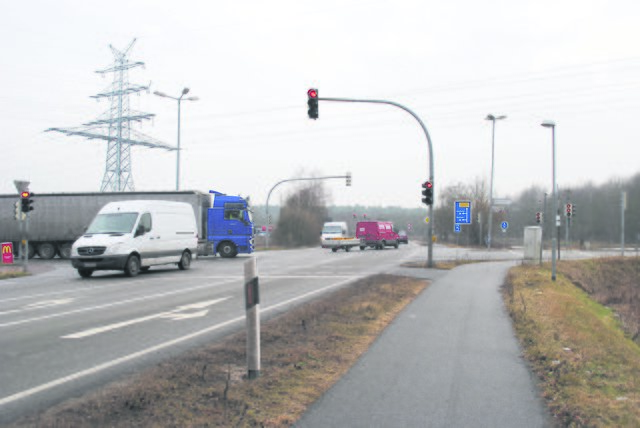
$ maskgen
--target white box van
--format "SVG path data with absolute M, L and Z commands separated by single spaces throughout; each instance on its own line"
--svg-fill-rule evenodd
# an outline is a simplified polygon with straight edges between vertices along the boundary
M 321 234 L 321 239 L 347 237 L 348 233 L 348 228 L 346 222 L 325 222 Z
M 71 257 L 72 264 L 83 278 L 90 277 L 95 270 L 123 270 L 127 276 L 136 276 L 139 272 L 148 270 L 152 265 L 175 264 L 182 270 L 189 269 L 192 259 L 197 258 L 197 247 L 198 239 L 196 221 L 192 206 L 188 203 L 150 200 L 132 200 L 108 203 L 100 210 L 86 231 L 72 246 Z

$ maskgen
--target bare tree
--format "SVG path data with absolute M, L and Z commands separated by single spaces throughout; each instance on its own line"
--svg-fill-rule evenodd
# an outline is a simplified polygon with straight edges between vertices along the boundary
M 281 209 L 276 229 L 273 236 L 275 242 L 279 245 L 289 247 L 310 246 L 319 244 L 319 239 L 322 226 L 328 215 L 325 191 L 320 181 L 312 181 L 298 187 L 293 194 L 289 195 Z

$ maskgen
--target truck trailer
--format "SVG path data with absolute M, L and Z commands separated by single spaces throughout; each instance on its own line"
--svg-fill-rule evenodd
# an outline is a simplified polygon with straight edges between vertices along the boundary
M 54 193 L 44 194 L 32 193 L 33 209 L 28 215 L 28 254 L 30 258 L 37 254 L 40 258 L 50 259 L 58 255 L 62 258 L 70 258 L 72 245 L 75 240 L 82 236 L 93 219 L 103 206 L 110 202 L 133 200 L 157 200 L 185 202 L 192 206 L 195 214 L 198 231 L 198 256 L 219 254 L 223 257 L 233 257 L 240 253 L 253 253 L 253 235 L 254 231 L 249 204 L 245 199 L 239 196 L 232 196 L 213 191 L 206 193 L 195 191 L 152 191 L 147 192 Z M 23 238 L 19 221 L 15 219 L 15 204 L 21 197 L 17 194 L 0 195 L 0 242 L 12 242 L 15 250 L 20 248 L 19 244 Z

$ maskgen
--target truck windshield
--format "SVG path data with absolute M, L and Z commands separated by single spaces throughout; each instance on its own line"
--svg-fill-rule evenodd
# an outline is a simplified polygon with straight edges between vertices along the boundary
M 338 234 L 342 233 L 342 230 L 340 226 L 325 226 L 322 231 L 322 233 L 328 234 L 330 233 L 334 233 Z
M 139 213 L 132 212 L 134 213 L 121 213 L 99 214 L 93 221 L 85 233 L 89 234 L 123 233 L 130 233 L 133 229 L 135 223 Z

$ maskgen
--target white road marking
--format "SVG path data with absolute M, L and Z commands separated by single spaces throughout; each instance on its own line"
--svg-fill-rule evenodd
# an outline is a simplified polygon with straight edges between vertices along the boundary
M 68 298 L 66 299 L 48 300 L 44 301 L 36 302 L 26 305 L 18 309 L 8 310 L 9 311 L 0 312 L 0 315 L 4 315 L 13 313 L 17 313 L 25 311 L 32 310 L 40 309 L 49 307 L 63 305 L 71 302 L 75 300 L 74 298 Z
M 168 292 L 151 295 L 100 305 L 73 310 L 30 318 L 0 324 L 0 328 L 17 325 L 59 317 L 74 314 L 97 310 L 132 303 L 154 299 L 187 292 L 221 285 L 226 282 L 216 284 L 212 285 L 210 284 L 181 289 Z
M 168 318 L 176 320 L 181 319 L 193 318 L 197 316 L 204 316 L 208 311 L 208 309 L 198 312 L 196 316 L 192 313 L 185 314 L 180 312 L 192 309 L 196 309 L 205 308 L 228 299 L 228 297 L 181 306 L 173 310 L 154 314 L 104 326 L 89 329 L 79 332 L 63 336 L 60 338 L 67 339 L 77 339 L 95 335 L 154 319 L 163 318 Z
M 0 399 L 0 407 L 31 396 L 36 394 L 79 379 L 88 376 L 95 374 L 113 367 L 178 344 L 239 322 L 244 321 L 246 317 L 243 315 L 195 332 L 133 353 L 60 378 L 11 395 Z M 339 287 L 351 282 L 365 277 L 365 275 L 358 275 L 350 278 L 298 296 L 263 309 L 264 313 L 326 291 L 330 289 Z

